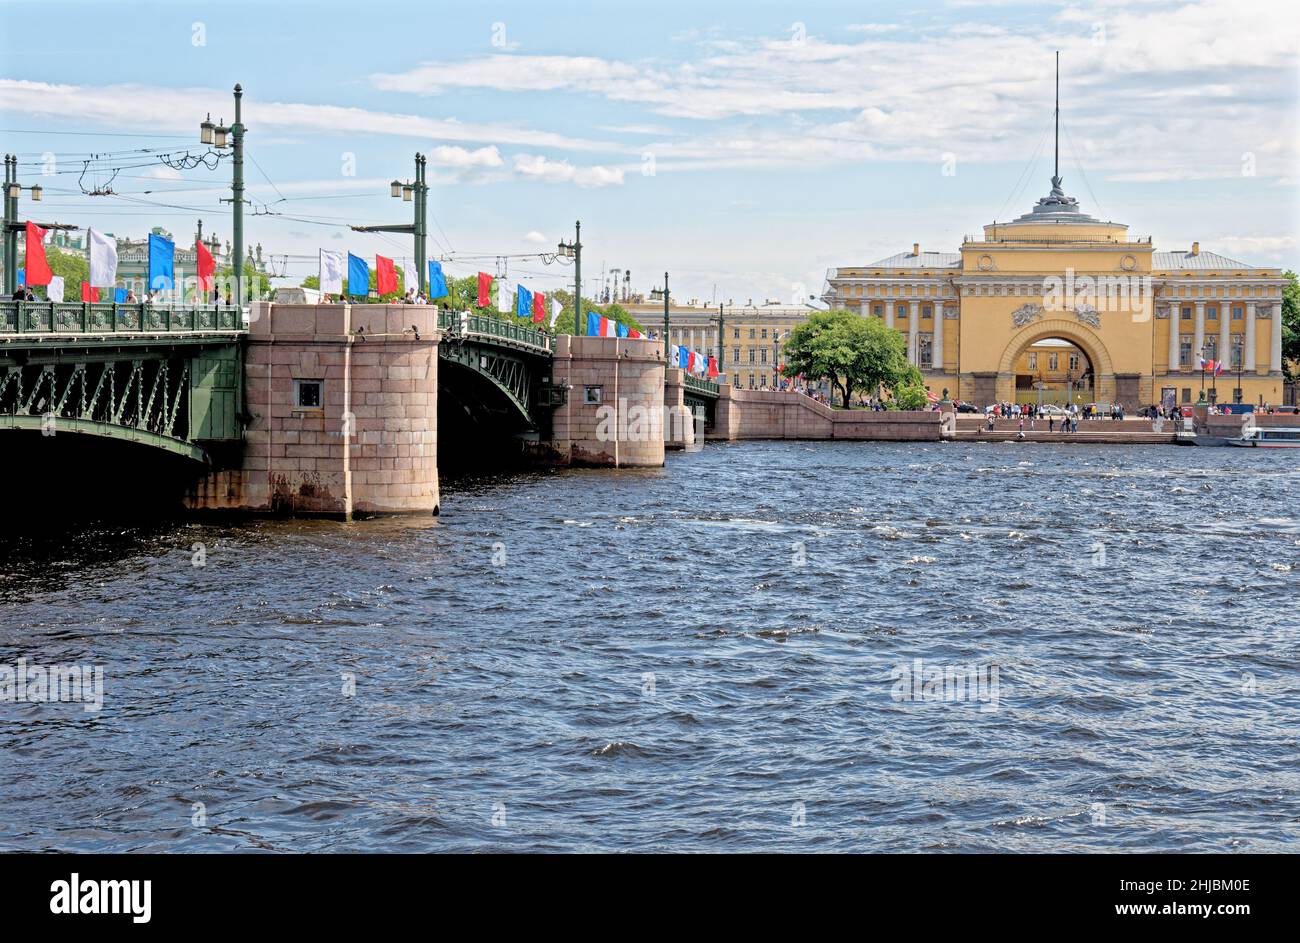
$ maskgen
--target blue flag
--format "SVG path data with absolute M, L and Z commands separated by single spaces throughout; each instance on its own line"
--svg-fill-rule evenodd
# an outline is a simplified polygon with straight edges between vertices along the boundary
M 629 329 L 623 324 L 619 323 L 617 326 L 617 336 L 621 338 L 629 337 Z
M 123 304 L 127 302 L 128 291 L 124 288 L 114 288 L 114 302 L 118 304 Z
M 599 336 L 600 332 L 600 320 L 599 315 L 594 312 L 588 312 L 587 317 L 587 336 Z
M 174 274 L 174 242 L 151 232 L 148 239 L 148 284 L 151 291 L 161 291 L 173 289 L 175 283 Z
M 19 269 L 16 271 L 17 277 L 17 287 L 25 287 L 25 269 Z
M 688 369 L 690 352 L 687 348 L 681 347 L 679 350 L 679 361 L 678 366 L 683 369 Z
M 428 297 L 430 301 L 438 298 L 447 297 L 449 293 L 444 274 L 440 262 L 430 260 L 428 264 L 429 273 L 428 278 L 429 293 Z
M 347 293 L 354 296 L 366 296 L 369 292 L 369 268 L 366 261 L 349 253 L 348 260 Z
M 516 315 L 522 317 L 531 317 L 532 311 L 532 304 L 531 293 L 523 285 L 517 285 L 516 302 Z

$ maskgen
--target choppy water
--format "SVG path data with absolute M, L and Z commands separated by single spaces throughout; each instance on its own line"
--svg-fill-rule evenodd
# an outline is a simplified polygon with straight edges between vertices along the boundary
M 0 849 L 155 850 L 1285 850 L 1300 836 L 1300 696 L 1297 604 L 1300 528 L 1295 453 L 1070 445 L 715 443 L 650 472 L 568 471 L 449 485 L 441 519 L 154 526 L 0 539 L 0 664 L 103 664 L 104 709 L 92 714 L 77 704 L 0 703 Z M 892 671 L 917 659 L 926 667 L 998 669 L 997 701 L 897 700 Z M 196 543 L 205 545 L 206 566 L 192 566 Z

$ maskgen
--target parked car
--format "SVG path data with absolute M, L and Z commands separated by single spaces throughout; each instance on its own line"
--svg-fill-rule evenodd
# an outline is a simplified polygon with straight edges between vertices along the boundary
M 958 413 L 969 414 L 978 413 L 981 411 L 971 403 L 962 401 L 957 401 L 954 405 L 955 411 Z
M 1063 407 L 1053 404 L 1044 404 L 1040 409 L 1040 414 L 1044 416 L 1063 416 L 1067 414 L 1067 410 Z

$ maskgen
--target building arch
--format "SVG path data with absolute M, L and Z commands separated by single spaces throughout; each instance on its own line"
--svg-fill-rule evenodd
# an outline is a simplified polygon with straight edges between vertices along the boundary
M 1113 363 L 1104 343 L 1098 333 L 1087 326 L 1076 321 L 1063 318 L 1053 318 L 1031 323 L 1016 331 L 1004 349 L 998 365 L 997 380 L 997 399 L 1008 402 L 1015 399 L 1015 381 L 1014 366 L 1018 357 L 1029 347 L 1037 342 L 1053 338 L 1068 341 L 1081 349 L 1088 358 L 1092 366 L 1094 395 L 1099 403 L 1114 401 L 1116 387 Z

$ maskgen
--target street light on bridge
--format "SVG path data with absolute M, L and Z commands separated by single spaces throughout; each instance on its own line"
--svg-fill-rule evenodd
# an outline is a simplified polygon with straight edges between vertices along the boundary
M 574 336 L 582 336 L 585 332 L 582 325 L 581 292 L 581 255 L 582 245 L 580 241 L 580 221 L 575 221 L 575 238 L 570 244 L 562 241 L 557 246 L 557 256 L 565 258 L 573 258 L 575 266 L 574 319 Z
M 427 195 L 429 188 L 426 182 L 427 157 L 417 152 L 415 156 L 415 182 L 393 179 L 390 184 L 390 196 L 406 202 L 414 202 L 414 218 L 412 224 L 377 225 L 371 226 L 351 226 L 352 231 L 365 232 L 387 232 L 413 234 L 418 293 L 427 297 L 428 290 L 427 257 Z
M 233 301 L 236 306 L 242 305 L 242 280 L 244 256 L 243 231 L 243 209 L 244 201 L 243 162 L 244 158 L 243 141 L 245 130 L 241 118 L 242 86 L 236 83 L 233 90 L 234 100 L 234 124 L 213 123 L 209 114 L 200 125 L 200 143 L 222 150 L 228 146 L 227 136 L 232 149 L 233 165 L 231 190 L 233 196 L 227 201 L 232 204 L 233 255 L 232 268 L 234 276 Z

